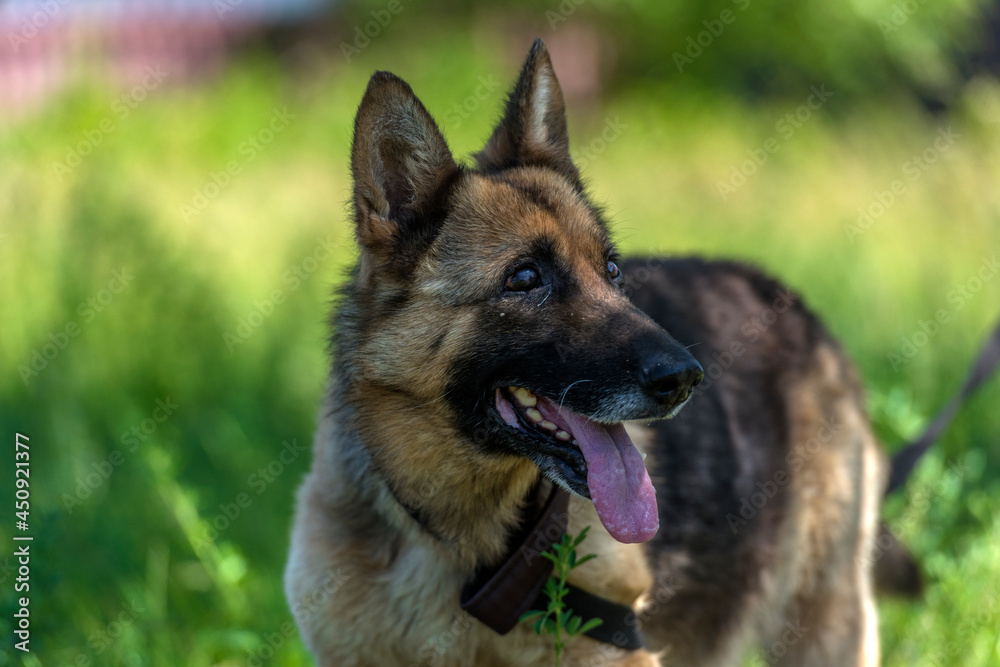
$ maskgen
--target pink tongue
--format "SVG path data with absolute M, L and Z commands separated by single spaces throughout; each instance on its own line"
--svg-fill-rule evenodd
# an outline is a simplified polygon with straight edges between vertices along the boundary
M 588 466 L 588 484 L 592 500 L 603 525 L 616 540 L 625 543 L 645 542 L 653 538 L 658 530 L 659 524 L 655 492 L 640 453 L 633 445 L 622 424 L 607 426 L 599 424 L 563 408 L 559 414 L 559 420 L 576 439 Z

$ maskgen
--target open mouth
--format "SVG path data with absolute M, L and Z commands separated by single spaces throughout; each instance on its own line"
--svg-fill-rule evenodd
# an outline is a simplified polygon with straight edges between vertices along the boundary
M 655 493 L 643 461 L 644 456 L 633 445 L 622 424 L 600 424 L 523 387 L 497 388 L 495 395 L 495 407 L 506 426 L 527 436 L 538 444 L 539 454 L 558 460 L 555 468 L 564 479 L 556 480 L 572 488 L 580 488 L 584 480 L 591 499 L 604 526 L 616 540 L 627 543 L 648 541 L 656 534 L 659 524 Z

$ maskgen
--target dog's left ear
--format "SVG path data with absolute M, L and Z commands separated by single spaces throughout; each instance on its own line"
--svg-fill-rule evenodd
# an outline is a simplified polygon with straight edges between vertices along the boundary
M 541 166 L 555 169 L 575 183 L 579 182 L 579 173 L 571 159 L 563 95 L 544 42 L 537 38 L 525 62 L 518 80 L 507 101 L 504 117 L 494 131 L 483 150 L 474 155 L 479 168 L 485 171 L 497 171 L 516 166 Z
M 354 202 L 358 240 L 365 249 L 390 257 L 404 238 L 418 236 L 424 231 L 420 228 L 447 181 L 458 172 L 458 167 L 437 125 L 407 83 L 390 73 L 377 71 L 371 78 L 356 117 L 351 159 L 351 167 L 354 184 Z

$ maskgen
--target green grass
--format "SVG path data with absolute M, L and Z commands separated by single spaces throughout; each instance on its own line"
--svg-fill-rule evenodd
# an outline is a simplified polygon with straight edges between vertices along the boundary
M 347 160 L 352 114 L 375 65 L 403 74 L 438 118 L 474 91 L 485 73 L 507 83 L 515 73 L 489 38 L 434 49 L 372 45 L 365 67 L 335 67 L 308 78 L 288 77 L 267 63 L 249 62 L 204 87 L 162 89 L 121 120 L 109 108 L 118 93 L 90 88 L 77 91 L 0 137 L 0 354 L 8 371 L 0 381 L 0 424 L 6 439 L 18 430 L 31 436 L 33 485 L 32 665 L 106 664 L 163 665 L 309 664 L 280 590 L 294 490 L 310 464 L 307 451 L 285 465 L 276 459 L 284 443 L 309 444 L 327 366 L 325 322 L 331 290 L 355 255 L 344 206 L 348 198 Z M 1000 314 L 1000 277 L 989 280 L 958 309 L 948 293 L 972 279 L 983 259 L 1000 253 L 1000 125 L 987 109 L 998 93 L 986 83 L 949 117 L 930 118 L 903 100 L 848 107 L 833 97 L 787 140 L 774 125 L 809 95 L 752 104 L 693 88 L 627 89 L 596 107 L 572 104 L 571 133 L 597 200 L 606 204 L 624 252 L 695 253 L 751 259 L 799 290 L 856 359 L 869 394 L 877 432 L 890 447 L 913 435 L 958 386 L 977 346 Z M 882 603 L 882 634 L 887 665 L 991 665 L 1000 660 L 996 631 L 1000 610 L 1000 383 L 994 381 L 968 405 L 906 492 L 885 509 L 926 567 L 929 592 L 920 603 Z M 894 179 L 905 179 L 904 162 L 933 144 L 938 128 L 950 125 L 962 136 L 862 235 L 851 240 L 843 229 Z M 503 97 L 497 89 L 462 123 L 442 123 L 453 149 L 465 156 L 486 137 Z M 716 183 L 774 135 L 781 148 L 724 202 Z M 117 125 L 76 169 L 58 179 L 52 165 L 109 116 Z M 950 318 L 907 364 L 894 371 L 888 356 L 942 308 Z M 181 210 L 233 159 L 241 170 L 200 213 L 186 220 Z M 239 148 L 285 106 L 295 118 L 250 160 Z M 18 370 L 72 322 L 80 328 L 39 372 L 23 381 Z M 0 633 L 10 637 L 12 577 L 1 571 Z M 123 267 L 135 276 L 100 309 L 87 310 Z M 621 132 L 601 150 L 585 148 L 615 119 Z M 160 422 L 157 400 L 177 406 Z M 12 526 L 0 524 L 0 543 L 10 544 Z M 18 660 L 6 643 L 0 664 Z M 11 499 L 10 477 L 4 476 L 2 498 Z

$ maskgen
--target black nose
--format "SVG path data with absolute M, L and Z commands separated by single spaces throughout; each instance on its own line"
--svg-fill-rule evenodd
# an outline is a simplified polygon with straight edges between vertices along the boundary
M 702 381 L 704 374 L 702 367 L 693 357 L 688 356 L 688 360 L 680 361 L 664 358 L 653 360 L 642 370 L 642 388 L 661 405 L 668 409 L 672 409 L 681 404 L 689 397 L 692 389 Z

